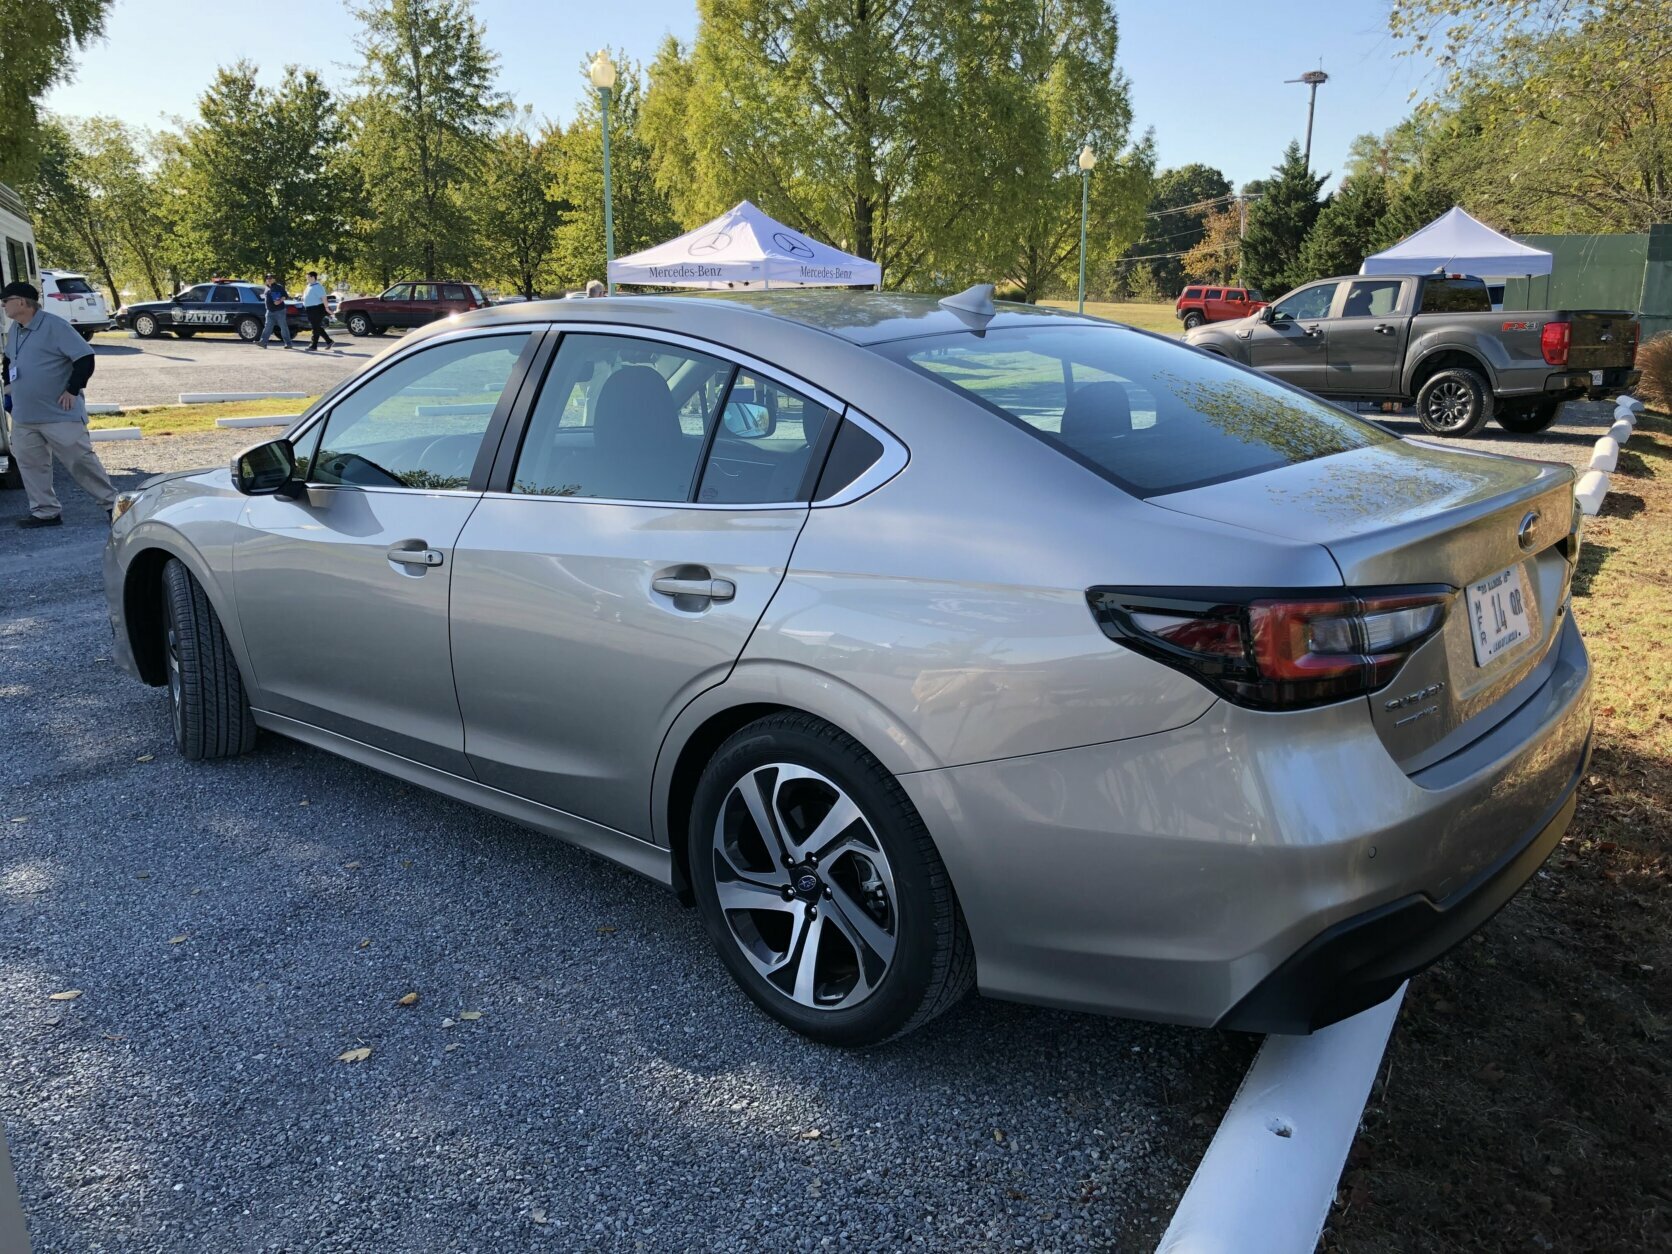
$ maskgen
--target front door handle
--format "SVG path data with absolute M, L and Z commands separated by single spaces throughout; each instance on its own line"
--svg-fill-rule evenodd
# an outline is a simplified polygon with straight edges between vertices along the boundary
M 441 551 L 430 548 L 406 548 L 396 547 L 388 549 L 386 555 L 390 561 L 412 566 L 431 567 L 439 567 L 444 563 L 444 557 Z
M 1305 334 L 1311 337 L 1316 337 L 1322 335 L 1322 328 L 1315 324 L 1305 327 Z
M 1396 328 L 1389 324 L 1378 324 L 1373 328 L 1377 333 L 1391 335 L 1396 333 Z
M 727 579 L 659 577 L 652 580 L 652 588 L 655 592 L 675 598 L 686 597 L 715 601 L 728 601 L 734 598 L 736 593 L 735 585 Z

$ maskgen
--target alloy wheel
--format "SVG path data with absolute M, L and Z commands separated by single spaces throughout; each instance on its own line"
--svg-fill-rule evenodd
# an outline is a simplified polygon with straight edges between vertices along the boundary
M 1475 399 L 1471 390 L 1461 382 L 1448 380 L 1434 387 L 1427 398 L 1426 415 L 1434 426 L 1448 430 L 1466 426 L 1472 416 Z
M 831 779 L 805 767 L 786 762 L 755 766 L 734 783 L 721 806 L 711 838 L 717 899 L 732 939 L 755 971 L 782 996 L 806 1008 L 824 1011 L 850 1009 L 872 994 L 893 966 L 899 923 L 894 873 L 871 824 L 855 801 Z

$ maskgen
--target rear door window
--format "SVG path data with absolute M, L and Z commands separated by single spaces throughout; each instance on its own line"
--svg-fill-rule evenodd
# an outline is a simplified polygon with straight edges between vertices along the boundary
M 1221 289 L 1216 288 L 1207 290 L 1205 295 L 1205 299 L 1210 300 L 1219 300 L 1223 298 L 1224 294 Z
M 467 291 L 463 285 L 455 284 L 444 284 L 442 288 L 442 300 L 462 302 L 469 299 Z
M 815 452 L 828 424 L 837 420 L 832 410 L 770 379 L 741 370 L 730 389 L 705 463 L 697 500 L 706 504 L 752 504 L 793 502 L 802 497 Z
M 905 340 L 878 346 L 877 351 L 960 393 L 1131 493 L 1143 497 L 1179 491 L 1393 440 L 1385 431 L 1263 377 L 1164 341 L 1114 327 L 1062 327 L 1046 329 L 1006 328 Z
M 1342 318 L 1365 317 L 1388 317 L 1397 310 L 1402 283 L 1397 280 L 1358 280 L 1350 283 L 1341 314 Z

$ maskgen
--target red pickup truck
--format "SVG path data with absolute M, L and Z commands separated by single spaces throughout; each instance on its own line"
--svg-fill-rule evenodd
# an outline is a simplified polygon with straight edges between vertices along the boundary
M 1190 330 L 1203 324 L 1247 317 L 1268 303 L 1259 290 L 1238 287 L 1192 286 L 1183 290 L 1175 303 L 1175 314 L 1183 323 L 1185 329 Z

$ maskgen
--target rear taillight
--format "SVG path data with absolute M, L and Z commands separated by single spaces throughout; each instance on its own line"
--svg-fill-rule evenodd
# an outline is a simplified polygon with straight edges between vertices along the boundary
M 1571 323 L 1551 321 L 1544 324 L 1541 334 L 1541 349 L 1543 357 L 1548 365 L 1563 366 L 1567 364 L 1571 335 Z
M 77 299 L 77 296 L 73 294 L 55 292 L 49 294 L 49 298 L 61 301 L 72 301 Z
M 1411 588 L 1363 590 L 1355 594 L 1275 596 L 1263 591 L 1229 590 L 1092 588 L 1086 593 L 1094 616 L 1105 634 L 1126 647 L 1192 675 L 1234 703 L 1260 709 L 1299 709 L 1373 692 L 1390 682 L 1414 650 L 1441 629 L 1455 592 L 1445 585 Z

